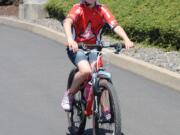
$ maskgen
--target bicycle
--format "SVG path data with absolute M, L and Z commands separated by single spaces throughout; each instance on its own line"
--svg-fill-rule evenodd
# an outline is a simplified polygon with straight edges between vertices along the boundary
M 117 95 L 112 82 L 111 75 L 104 67 L 102 58 L 102 54 L 101 52 L 102 48 L 113 48 L 116 50 L 115 53 L 119 53 L 123 47 L 123 45 L 119 43 L 111 44 L 109 44 L 101 42 L 101 43 L 97 45 L 93 45 L 93 47 L 96 47 L 98 52 L 97 62 L 96 63 L 96 67 L 94 68 L 90 78 L 80 86 L 78 93 L 75 94 L 74 99 L 72 106 L 72 108 L 68 113 L 67 111 L 68 120 L 68 124 L 69 124 L 68 128 L 71 134 L 76 135 L 82 135 L 84 131 L 87 117 L 92 116 L 93 116 L 93 135 L 121 135 L 121 120 L 119 103 Z M 104 94 L 106 98 L 106 103 L 108 106 L 110 110 L 111 117 L 110 119 L 105 121 L 101 119 L 102 112 L 101 111 L 101 102 L 100 104 L 102 94 Z M 75 75 L 78 70 L 79 69 L 75 68 L 73 69 L 72 69 L 69 75 L 68 80 L 67 89 L 69 89 L 72 83 L 74 75 Z M 84 49 L 85 50 L 87 54 L 91 51 L 86 48 L 88 48 L 88 44 L 80 44 L 79 47 Z

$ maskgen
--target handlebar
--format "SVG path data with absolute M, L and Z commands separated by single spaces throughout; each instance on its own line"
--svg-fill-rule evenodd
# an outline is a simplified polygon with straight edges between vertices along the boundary
M 79 48 L 81 48 L 87 50 L 91 48 L 97 48 L 98 50 L 99 51 L 100 51 L 104 48 L 114 48 L 115 50 L 115 52 L 113 53 L 118 54 L 124 47 L 125 49 L 125 45 L 124 44 L 119 42 L 115 43 L 112 43 L 112 44 L 108 42 L 102 42 L 98 44 L 90 44 L 78 43 Z

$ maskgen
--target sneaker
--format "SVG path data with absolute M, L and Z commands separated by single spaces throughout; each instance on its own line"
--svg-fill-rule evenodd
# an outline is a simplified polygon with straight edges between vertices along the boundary
M 111 117 L 111 115 L 110 111 L 105 111 L 103 112 L 102 112 L 101 116 L 101 120 L 104 121 L 110 121 Z
M 62 108 L 66 111 L 70 111 L 72 107 L 73 96 L 69 94 L 69 91 L 66 91 L 63 97 L 61 104 Z

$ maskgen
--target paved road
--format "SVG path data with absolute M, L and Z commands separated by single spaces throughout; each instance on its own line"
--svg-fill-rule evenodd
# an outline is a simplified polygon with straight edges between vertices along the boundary
M 0 25 L 0 135 L 65 135 L 67 126 L 66 115 L 60 107 L 60 101 L 66 86 L 67 75 L 72 66 L 72 65 L 67 58 L 64 47 L 53 41 L 32 33 L 3 25 Z M 180 93 L 136 75 L 112 66 L 110 69 L 112 72 L 114 83 L 121 101 L 121 106 L 123 129 L 124 135 L 179 135 L 180 131 Z

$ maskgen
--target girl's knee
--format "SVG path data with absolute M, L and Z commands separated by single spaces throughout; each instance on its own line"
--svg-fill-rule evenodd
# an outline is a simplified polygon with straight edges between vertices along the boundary
M 85 78 L 87 78 L 91 73 L 91 69 L 89 68 L 90 69 L 85 69 L 80 71 L 81 75 Z
M 89 63 L 87 62 L 89 61 L 82 61 L 78 63 L 78 68 L 80 73 L 83 78 L 87 78 L 91 73 L 91 68 Z

